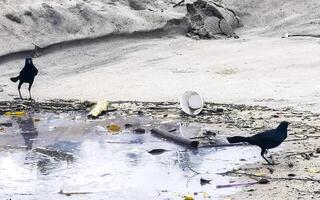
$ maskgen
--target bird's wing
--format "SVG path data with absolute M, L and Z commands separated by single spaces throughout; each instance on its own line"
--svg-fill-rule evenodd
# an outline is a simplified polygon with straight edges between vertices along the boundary
M 273 130 L 268 130 L 257 134 L 253 136 L 252 137 L 253 140 L 266 141 L 270 141 L 277 142 L 282 141 L 282 139 L 281 134 L 278 133 L 276 129 L 271 129 Z

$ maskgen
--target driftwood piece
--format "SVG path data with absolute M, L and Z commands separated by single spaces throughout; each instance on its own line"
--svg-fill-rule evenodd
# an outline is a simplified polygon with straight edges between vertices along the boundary
M 199 144 L 199 141 L 192 140 L 176 135 L 166 131 L 159 129 L 155 128 L 151 130 L 151 134 L 155 135 L 155 136 L 163 138 L 167 140 L 172 141 L 178 144 L 184 145 L 193 148 L 197 148 Z
M 313 37 L 320 38 L 320 35 L 318 34 L 287 34 L 283 37 L 281 38 L 295 37 Z

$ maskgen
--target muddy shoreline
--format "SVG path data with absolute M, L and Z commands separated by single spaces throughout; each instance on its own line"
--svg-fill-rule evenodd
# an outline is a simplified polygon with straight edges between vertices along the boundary
M 244 183 L 263 178 L 269 179 L 270 183 L 263 185 L 251 185 L 247 187 L 239 186 L 243 190 L 239 193 L 226 197 L 232 199 L 249 199 L 266 198 L 271 192 L 275 199 L 315 199 L 319 197 L 319 184 L 320 180 L 319 171 L 319 149 L 318 140 L 320 127 L 318 123 L 320 117 L 317 113 L 298 111 L 289 108 L 279 109 L 272 109 L 267 107 L 225 104 L 206 103 L 203 112 L 199 115 L 194 117 L 188 116 L 181 112 L 178 102 L 110 102 L 111 104 L 109 111 L 100 117 L 102 119 L 108 116 L 145 116 L 163 122 L 170 123 L 174 123 L 178 122 L 192 124 L 197 124 L 204 128 L 209 129 L 216 135 L 220 136 L 241 134 L 245 135 L 249 135 L 266 129 L 275 127 L 280 121 L 285 120 L 290 122 L 288 137 L 279 149 L 271 151 L 273 158 L 279 165 L 271 166 L 263 165 L 264 161 L 262 160 L 254 164 L 248 164 L 243 166 L 237 167 L 225 174 L 236 178 L 230 184 L 235 183 Z M 11 111 L 45 112 L 62 113 L 66 112 L 70 113 L 79 112 L 83 114 L 87 113 L 94 104 L 94 102 L 73 100 L 55 100 L 39 102 L 17 100 L 19 101 L 0 101 L 0 113 Z M 197 137 L 204 136 L 198 134 Z M 241 157 L 238 162 L 241 163 Z M 259 153 L 255 157 L 259 157 Z M 290 197 L 286 195 L 290 193 Z

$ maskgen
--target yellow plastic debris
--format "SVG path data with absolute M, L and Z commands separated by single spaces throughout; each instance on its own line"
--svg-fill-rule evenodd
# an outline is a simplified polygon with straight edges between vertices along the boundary
M 312 168 L 307 168 L 306 171 L 310 173 L 320 173 L 320 168 L 314 167 L 310 167 Z
M 256 173 L 255 172 L 255 176 L 263 177 L 266 176 L 266 173 L 260 172 Z
M 184 200 L 194 200 L 194 197 L 192 196 L 186 195 L 185 197 L 184 195 Z
M 108 131 L 112 134 L 116 134 L 120 132 L 121 131 L 121 127 L 119 125 L 113 124 L 111 124 L 107 126 Z
M 4 115 L 9 116 L 22 116 L 26 114 L 24 111 L 18 111 L 16 112 L 5 112 Z
M 103 112 L 107 111 L 109 104 L 109 102 L 107 101 L 98 101 L 94 107 L 88 115 L 88 117 L 96 118 Z

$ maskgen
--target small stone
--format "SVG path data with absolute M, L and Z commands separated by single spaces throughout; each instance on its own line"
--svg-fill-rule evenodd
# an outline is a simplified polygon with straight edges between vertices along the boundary
M 4 91 L 1 87 L 0 90 L 0 92 L 3 92 Z
M 295 174 L 292 173 L 288 174 L 288 177 L 295 177 L 297 175 Z
M 317 154 L 320 154 L 320 148 L 317 148 L 316 151 Z
M 133 127 L 133 125 L 131 124 L 126 124 L 123 126 L 127 129 Z
M 258 183 L 261 184 L 268 184 L 270 181 L 267 179 L 263 178 L 259 180 Z
M 290 162 L 288 165 L 289 168 L 293 168 L 294 166 L 294 164 Z
M 216 111 L 218 113 L 224 112 L 224 109 L 222 108 L 217 108 Z
M 145 134 L 146 130 L 142 128 L 138 128 L 133 131 L 137 134 Z

